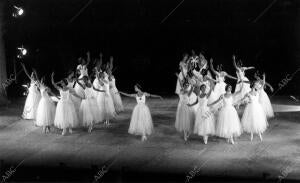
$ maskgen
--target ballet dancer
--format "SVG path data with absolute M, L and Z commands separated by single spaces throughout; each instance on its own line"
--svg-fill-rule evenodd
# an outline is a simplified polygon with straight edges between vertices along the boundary
M 154 95 L 149 93 L 143 92 L 140 85 L 136 84 L 137 85 L 134 85 L 135 94 L 129 94 L 122 92 L 118 92 L 121 94 L 128 97 L 136 98 L 137 104 L 134 108 L 132 114 L 130 123 L 128 131 L 129 134 L 135 135 L 139 135 L 141 136 L 141 140 L 143 141 L 147 140 L 147 135 L 151 135 L 154 129 L 151 114 L 149 108 L 146 104 L 146 97 L 158 98 L 162 99 L 162 97 L 158 95 Z

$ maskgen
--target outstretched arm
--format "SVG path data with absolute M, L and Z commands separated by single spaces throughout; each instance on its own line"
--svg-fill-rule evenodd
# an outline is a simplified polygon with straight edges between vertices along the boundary
M 145 94 L 147 97 L 158 98 L 163 99 L 161 96 L 148 93 L 145 92 Z
M 130 94 L 123 92 L 119 91 L 120 94 L 125 96 L 135 98 L 136 94 Z
M 54 72 L 52 72 L 51 77 L 51 81 L 53 86 L 58 90 L 62 89 L 54 82 Z
M 87 55 L 87 59 L 86 68 L 90 63 L 91 60 L 90 56 L 90 52 L 88 50 Z
M 210 107 L 214 105 L 223 99 L 224 96 L 222 95 L 218 98 L 220 99 L 218 99 L 207 106 Z
M 213 59 L 211 57 L 210 62 L 210 67 L 212 71 L 215 75 L 218 75 L 220 73 L 216 71 L 213 66 Z
M 233 62 L 233 64 L 236 70 L 240 70 L 239 69 L 236 63 L 236 59 L 235 55 L 232 56 Z
M 25 66 L 22 62 L 21 65 L 25 73 L 29 79 L 32 79 Z
M 255 67 L 251 66 L 249 67 L 243 67 L 243 70 L 246 70 L 244 71 L 248 70 L 255 69 Z
M 239 79 L 235 77 L 226 73 L 226 75 L 225 76 L 231 79 L 237 80 Z

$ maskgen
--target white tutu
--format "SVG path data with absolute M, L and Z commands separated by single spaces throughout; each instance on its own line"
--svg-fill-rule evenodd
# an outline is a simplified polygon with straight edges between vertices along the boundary
M 45 92 L 45 88 L 41 88 L 41 93 L 42 97 L 40 101 L 37 109 L 36 124 L 38 126 L 49 126 L 53 125 L 54 121 L 55 113 L 55 105 L 51 98 L 49 96 L 47 92 L 46 90 Z
M 104 97 L 104 119 L 109 119 L 107 120 L 115 118 L 116 114 L 114 105 L 112 97 L 109 90 L 109 85 L 110 84 L 106 83 L 104 85 L 105 90 Z
M 80 118 L 84 127 L 87 127 L 98 121 L 100 119 L 100 115 L 98 112 L 98 107 L 96 99 L 94 97 L 94 93 L 92 88 L 87 88 L 83 91 L 85 91 L 85 98 L 86 99 L 82 100 L 80 107 Z
M 146 135 L 150 135 L 153 131 L 154 128 L 150 111 L 148 107 L 145 103 L 145 95 L 141 96 L 143 97 L 138 97 L 137 95 L 136 99 L 138 103 L 134 108 L 133 111 L 131 118 L 130 125 L 128 131 L 129 134 L 138 135 L 142 135 L 142 136 Z
M 111 85 L 110 93 L 112 97 L 115 109 L 117 113 L 122 112 L 124 109 L 122 102 L 122 100 L 117 88 L 116 87 L 115 80 L 114 77 L 110 83 Z
M 84 96 L 84 89 L 77 83 L 76 82 L 74 89 L 77 95 L 79 95 L 82 99 Z M 78 81 L 82 84 L 83 84 L 82 81 Z
M 224 95 L 223 102 L 223 106 L 220 110 L 218 114 L 216 131 L 216 135 L 220 137 L 227 138 L 240 136 L 242 132 L 241 127 L 241 126 L 238 114 L 236 110 L 233 106 L 233 98 L 231 97 L 226 98 Z
M 35 83 L 31 83 L 29 88 L 29 92 L 25 102 L 24 108 L 22 116 L 25 119 L 34 119 L 36 118 L 37 110 L 38 105 L 41 98 L 40 92 L 39 92 Z
M 177 80 L 175 92 L 178 96 L 179 95 L 181 90 L 180 81 L 181 79 L 182 81 L 184 77 L 182 72 L 179 73 L 179 78 Z
M 183 131 L 192 132 L 193 128 L 193 125 L 195 117 L 194 110 L 186 104 L 188 104 L 188 96 L 185 94 L 180 94 L 180 101 L 179 101 L 176 114 L 175 127 L 177 131 L 181 132 Z
M 267 121 L 266 116 L 262 107 L 258 100 L 259 96 L 260 95 L 254 96 L 255 95 L 250 95 L 250 103 L 248 103 L 244 111 L 242 119 L 242 124 L 243 130 L 249 133 L 262 133 L 266 130 L 268 125 Z
M 76 113 L 79 114 L 79 110 L 81 102 L 81 99 L 77 97 L 72 94 L 70 94 L 70 97 L 73 103 L 76 110 Z M 69 82 L 68 85 L 69 90 L 77 94 L 77 93 L 73 87 L 75 82 L 75 81 L 73 82 Z M 80 87 L 77 83 L 76 84 Z
M 265 89 L 261 89 L 259 93 L 259 101 L 262 106 L 267 117 L 267 118 L 271 118 L 274 117 L 274 113 L 272 105 L 269 98 L 267 94 L 264 90 Z
M 99 117 L 100 118 L 96 121 L 101 122 L 103 122 L 105 118 L 105 93 L 103 92 L 98 92 L 97 99 L 96 98 L 97 102 Z M 102 88 L 96 88 L 101 90 L 103 88 L 101 87 Z
M 70 98 L 69 90 L 66 91 L 60 90 L 61 99 L 59 101 L 56 108 L 56 112 L 54 121 L 54 125 L 58 128 L 62 129 L 67 128 L 72 128 L 78 126 L 78 122 L 79 123 L 75 108 L 73 103 Z
M 199 98 L 199 107 L 197 111 L 194 129 L 194 133 L 199 135 L 202 136 L 211 135 L 215 134 L 215 120 L 213 112 L 212 114 L 207 104 L 208 100 L 205 96 L 204 98 Z
M 223 80 L 220 80 L 220 81 L 216 83 L 214 90 L 214 92 L 216 96 L 217 99 L 220 98 L 221 95 L 225 94 L 226 90 L 225 92 L 226 84 Z

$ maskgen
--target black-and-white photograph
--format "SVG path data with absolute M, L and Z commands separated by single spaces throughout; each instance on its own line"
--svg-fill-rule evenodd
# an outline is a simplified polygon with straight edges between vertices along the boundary
M 92 0 L 0 0 L 0 183 L 19 182 L 56 182 L 129 183 L 133 182 L 204 183 L 262 183 L 266 182 L 273 183 L 300 183 L 300 0 Z

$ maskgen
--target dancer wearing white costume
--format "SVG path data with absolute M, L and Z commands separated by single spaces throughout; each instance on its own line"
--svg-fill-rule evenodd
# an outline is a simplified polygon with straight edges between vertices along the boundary
M 66 79 L 67 83 L 67 86 L 68 88 L 71 92 L 71 94 L 70 97 L 73 103 L 76 110 L 77 115 L 79 114 L 79 110 L 81 102 L 81 99 L 76 96 L 75 97 L 72 93 L 76 93 L 75 89 L 74 88 L 76 83 L 77 83 L 75 78 L 74 77 L 74 72 L 71 72 Z
M 98 121 L 101 122 L 102 122 L 106 119 L 105 116 L 105 98 L 105 92 L 101 92 L 105 90 L 104 85 L 104 74 L 103 72 L 99 72 L 98 74 L 97 72 L 97 76 L 94 82 L 93 83 L 93 87 L 96 92 L 97 92 L 96 97 L 96 99 L 98 107 L 98 113 L 100 114 L 99 117 L 100 117 Z
M 215 87 L 213 92 L 214 92 L 216 99 L 217 99 L 222 95 L 226 93 L 225 89 L 226 85 L 225 81 L 226 77 L 230 78 L 231 79 L 237 80 L 238 79 L 228 74 L 227 72 L 223 71 L 222 72 L 222 67 L 220 64 L 218 67 L 218 71 L 215 70 L 213 64 L 213 59 L 210 59 L 210 68 L 215 75 L 216 75 L 216 82 Z
M 194 133 L 200 136 L 204 136 L 203 137 L 204 144 L 207 144 L 208 139 L 208 135 L 214 135 L 215 133 L 215 120 L 214 116 L 209 107 L 208 102 L 208 98 L 209 98 L 211 94 L 213 89 L 210 89 L 209 93 L 206 93 L 206 85 L 201 85 L 200 88 L 201 93 L 199 94 L 198 98 L 199 106 L 196 115 L 196 117 L 194 129 Z
M 267 117 L 267 118 L 271 118 L 274 117 L 274 113 L 272 105 L 270 100 L 266 92 L 265 91 L 265 87 L 268 86 L 272 92 L 274 91 L 272 86 L 263 79 L 261 79 L 256 73 L 255 77 L 259 82 L 259 101 L 262 106 Z M 265 78 L 265 75 L 264 76 Z
M 181 88 L 180 82 L 187 76 L 187 66 L 188 54 L 184 54 L 183 58 L 179 65 L 180 73 L 179 72 L 179 77 L 177 77 L 177 80 L 175 93 L 178 95 L 180 94 Z
M 234 109 L 234 104 L 233 102 L 235 97 L 241 93 L 242 89 L 241 89 L 237 92 L 233 94 L 231 93 L 232 89 L 231 85 L 226 85 L 226 93 L 219 98 L 218 100 L 211 104 L 212 105 L 213 105 L 221 100 L 223 100 L 223 105 L 218 114 L 217 120 L 216 135 L 220 137 L 226 138 L 228 142 L 230 141 L 233 145 L 234 143 L 233 137 L 241 136 L 242 130 L 239 117 L 237 112 L 235 108 Z M 243 81 L 242 84 L 243 86 Z
M 88 76 L 88 70 L 87 68 L 90 62 L 90 54 L 91 53 L 87 52 L 87 63 L 83 58 L 79 58 L 78 60 L 80 63 L 77 67 L 76 69 L 78 74 L 80 74 L 78 79 L 81 84 L 83 84 L 83 82 L 81 80 L 83 76 Z M 75 90 L 77 95 L 79 95 L 82 99 L 84 95 L 84 91 L 77 82 L 75 85 Z
M 156 95 L 155 95 L 148 93 L 142 91 L 140 85 L 136 84 L 134 87 L 136 94 L 129 94 L 122 92 L 118 92 L 121 94 L 128 97 L 136 98 L 137 104 L 134 108 L 132 114 L 130 123 L 128 131 L 129 134 L 138 135 L 142 135 L 141 140 L 143 141 L 147 140 L 147 135 L 151 135 L 154 129 L 151 114 L 149 108 L 146 104 L 146 97 L 150 97 L 163 99 L 161 98 L 163 97 Z
M 37 110 L 38 106 L 41 96 L 40 92 L 38 90 L 37 86 L 38 82 L 37 79 L 37 75 L 35 71 L 30 75 L 29 74 L 23 63 L 21 63 L 25 73 L 30 80 L 30 86 L 28 90 L 29 92 L 26 99 L 22 116 L 23 119 L 29 119 L 27 120 L 36 119 Z
M 84 89 L 85 95 L 84 99 L 82 101 L 80 107 L 80 115 L 82 123 L 82 126 L 87 127 L 88 127 L 88 132 L 91 133 L 94 123 L 100 122 L 98 121 L 101 117 L 99 116 L 101 115 L 98 111 L 98 105 L 95 97 L 94 96 L 94 90 L 87 76 L 83 76 L 83 78 L 82 79 L 84 84 L 83 85 L 79 82 L 78 82 L 80 86 Z M 103 92 L 105 91 L 100 91 Z
M 266 115 L 261 104 L 259 102 L 259 84 L 257 81 L 252 88 L 251 92 L 250 92 L 243 98 L 248 98 L 249 100 L 248 104 L 247 104 L 243 114 L 241 122 L 242 122 L 242 126 L 244 131 L 250 133 L 251 135 L 251 142 L 253 139 L 253 133 L 258 134 L 259 137 L 262 142 L 262 133 L 266 130 L 268 125 Z
M 63 130 L 61 135 L 65 135 L 69 129 L 69 133 L 72 133 L 72 128 L 78 126 L 79 122 L 74 105 L 71 99 L 70 98 L 70 92 L 72 92 L 66 85 L 65 81 L 61 82 L 62 87 L 59 87 L 54 81 L 54 73 L 52 73 L 51 78 L 52 83 L 55 88 L 60 92 L 61 97 L 57 105 L 56 110 L 54 121 L 54 125 L 58 128 Z M 75 92 L 73 95 L 78 97 L 81 98 Z
M 42 96 L 37 109 L 36 123 L 35 121 L 36 126 L 42 126 L 43 128 L 44 133 L 46 133 L 50 132 L 50 125 L 51 127 L 54 123 L 55 111 L 56 110 L 55 105 L 53 101 L 49 96 L 48 93 L 50 93 L 53 95 L 54 95 L 51 91 L 44 83 L 43 78 L 38 84 L 39 90 L 40 88 L 41 96 Z
M 183 132 L 183 136 L 185 141 L 187 141 L 189 136 L 193 131 L 193 126 L 195 118 L 195 113 L 193 108 L 188 106 L 189 102 L 189 97 L 193 90 L 192 86 L 190 85 L 186 79 L 180 82 L 182 88 L 179 96 L 180 98 L 178 105 L 176 114 L 175 127 L 178 132 Z
M 245 71 L 247 70 L 254 69 L 254 67 L 242 67 L 241 63 L 238 65 L 237 66 L 236 59 L 235 55 L 233 55 L 233 64 L 236 70 L 236 72 L 238 80 L 235 88 L 235 92 L 239 91 L 241 88 L 241 92 L 240 94 L 236 96 L 235 100 L 238 101 L 239 101 L 244 98 L 245 95 L 251 91 L 250 85 L 250 81 L 249 80 L 245 75 Z M 242 81 L 244 82 L 243 87 L 242 86 Z M 240 104 L 236 105 L 239 106 L 239 105 Z
M 116 80 L 114 76 L 112 75 L 113 63 L 113 57 L 110 57 L 110 66 L 107 70 L 108 77 L 110 89 L 110 93 L 112 97 L 116 113 L 119 113 L 123 111 L 124 109 L 121 97 L 116 86 Z

